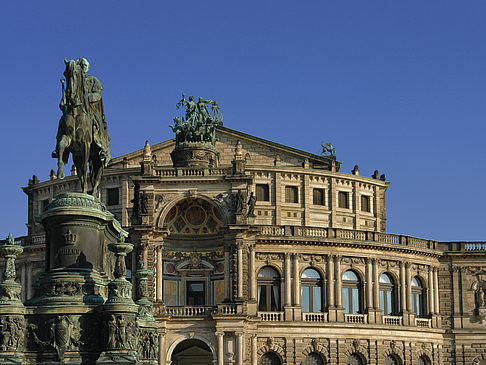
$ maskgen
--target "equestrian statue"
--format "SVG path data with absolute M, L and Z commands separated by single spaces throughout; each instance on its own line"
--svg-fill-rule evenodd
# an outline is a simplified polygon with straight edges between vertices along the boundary
M 97 197 L 103 171 L 110 161 L 110 139 L 107 129 L 101 94 L 102 86 L 100 82 L 96 77 L 88 75 L 89 63 L 85 58 L 80 58 L 76 61 L 72 60 L 68 61 L 65 58 L 65 69 L 64 73 L 65 79 L 61 79 L 62 89 L 62 96 L 59 106 L 63 114 L 59 122 L 56 147 L 51 157 L 58 159 L 58 167 L 57 178 L 64 179 L 63 164 L 68 163 L 69 153 L 71 153 L 78 177 L 80 181 L 83 193 L 88 193 L 88 176 L 92 187 L 92 195 Z

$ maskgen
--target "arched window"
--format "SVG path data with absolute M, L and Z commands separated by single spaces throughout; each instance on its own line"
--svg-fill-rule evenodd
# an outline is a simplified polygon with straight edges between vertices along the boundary
M 397 312 L 396 303 L 396 292 L 394 282 L 391 276 L 387 273 L 383 273 L 379 279 L 380 301 L 380 307 L 383 312 L 383 315 L 392 315 Z
M 280 311 L 280 276 L 278 272 L 273 268 L 269 266 L 264 266 L 258 273 L 258 307 L 259 311 Z
M 423 355 L 419 357 L 418 361 L 418 365 L 430 365 L 430 361 L 426 355 Z
M 324 365 L 324 361 L 321 355 L 317 354 L 319 353 L 311 352 L 305 359 L 303 363 L 302 361 L 302 365 Z
M 281 362 L 279 356 L 272 352 L 266 352 L 262 357 L 260 363 L 260 365 L 281 365 Z
M 312 268 L 308 268 L 302 273 L 301 292 L 302 312 L 321 312 L 322 308 L 322 279 L 318 271 Z
M 399 365 L 400 363 L 398 359 L 398 358 L 393 355 L 388 355 L 385 360 L 385 365 Z
M 364 365 L 364 362 L 362 358 L 359 354 L 355 353 L 353 354 L 351 354 L 348 361 L 348 365 Z
M 342 300 L 344 309 L 344 313 L 349 313 L 353 314 L 360 313 L 362 309 L 361 300 L 362 296 L 361 291 L 361 282 L 358 276 L 354 271 L 348 270 L 342 276 Z
M 424 289 L 420 280 L 418 277 L 414 277 L 411 281 L 412 303 L 412 310 L 416 315 L 418 317 L 423 317 L 426 315 L 425 310 L 425 300 Z

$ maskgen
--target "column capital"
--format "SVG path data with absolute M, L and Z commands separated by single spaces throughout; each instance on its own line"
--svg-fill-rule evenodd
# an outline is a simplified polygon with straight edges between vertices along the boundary
M 214 334 L 218 337 L 223 337 L 224 336 L 224 332 L 223 331 L 219 331 Z

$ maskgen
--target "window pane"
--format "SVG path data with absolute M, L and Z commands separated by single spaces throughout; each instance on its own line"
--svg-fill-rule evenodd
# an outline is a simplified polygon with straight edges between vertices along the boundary
M 309 304 L 310 298 L 310 288 L 306 286 L 302 286 L 301 289 L 302 312 L 309 312 L 310 310 L 310 302 Z
M 361 198 L 361 211 L 368 212 L 370 212 L 370 197 L 365 195 L 362 195 Z
M 279 273 L 273 268 L 269 266 L 267 266 L 260 269 L 260 271 L 258 273 L 258 277 L 275 278 L 279 278 Z
M 270 310 L 275 311 L 280 310 L 280 303 L 279 286 L 274 285 L 273 287 L 272 285 L 272 301 L 271 306 L 272 304 L 272 309 Z
M 420 285 L 417 279 L 414 277 L 413 279 L 412 277 L 411 286 L 416 287 L 420 287 Z
M 269 185 L 267 184 L 256 184 L 256 197 L 257 201 L 269 201 Z
M 392 314 L 392 295 L 391 291 L 387 291 L 386 294 L 387 299 L 386 304 L 386 309 L 385 314 L 388 315 Z
M 352 291 L 352 313 L 359 313 L 360 310 L 359 305 L 359 293 L 357 288 L 353 288 Z
M 119 203 L 119 189 L 117 188 L 109 188 L 111 189 L 107 189 L 107 205 L 111 206 L 114 205 L 118 205 Z
M 350 313 L 349 300 L 349 290 L 350 289 L 344 288 L 342 290 L 342 299 L 344 311 L 344 313 Z
M 267 311 L 270 309 L 268 308 L 267 307 L 267 295 L 266 286 L 258 286 L 259 298 L 259 310 L 262 311 Z
M 323 365 L 324 363 L 324 362 L 322 358 L 319 354 L 315 353 L 312 353 L 308 355 L 302 365 Z
M 319 287 L 313 287 L 313 303 L 312 312 L 320 312 L 321 310 L 321 288 Z
M 295 186 L 286 186 L 285 189 L 285 202 L 290 203 L 298 203 L 298 188 Z
M 380 290 L 380 308 L 383 312 L 384 315 L 386 315 L 385 304 L 385 292 L 382 290 Z
M 392 282 L 392 281 L 389 275 L 385 273 L 381 275 L 379 281 L 381 283 L 387 283 L 391 284 Z
M 281 363 L 279 358 L 276 354 L 272 353 L 267 353 L 263 355 L 263 356 L 260 363 L 262 365 L 280 365 Z
M 320 279 L 320 275 L 318 271 L 314 269 L 310 268 L 307 268 L 302 274 L 302 278 L 311 278 Z
M 357 281 L 358 281 L 358 277 L 353 271 L 349 270 L 345 272 L 342 277 L 342 280 Z
M 349 206 L 348 196 L 349 196 L 347 192 L 338 192 L 338 207 L 343 208 L 348 208 Z
M 322 189 L 313 189 L 313 204 L 316 205 L 325 205 L 324 196 L 324 190 Z

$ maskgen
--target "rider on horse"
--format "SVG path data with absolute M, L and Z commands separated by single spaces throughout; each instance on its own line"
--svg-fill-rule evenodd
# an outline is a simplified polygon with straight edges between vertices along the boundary
M 100 156 L 103 161 L 105 166 L 108 164 L 111 158 L 110 151 L 110 137 L 107 130 L 107 125 L 104 112 L 101 92 L 103 88 L 98 78 L 87 74 L 89 67 L 89 62 L 84 58 L 79 58 L 77 61 L 83 72 L 84 76 L 84 90 L 87 95 L 89 103 L 88 113 L 93 121 L 93 137 L 94 141 L 101 149 Z M 62 112 L 65 113 L 68 108 L 64 86 L 64 79 L 61 79 L 62 86 L 62 97 L 59 106 Z M 59 123 L 57 138 L 56 150 L 52 154 L 53 158 L 58 158 L 58 144 L 64 133 L 61 123 Z

